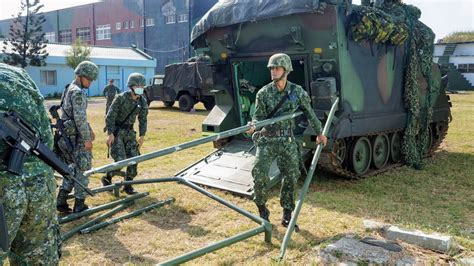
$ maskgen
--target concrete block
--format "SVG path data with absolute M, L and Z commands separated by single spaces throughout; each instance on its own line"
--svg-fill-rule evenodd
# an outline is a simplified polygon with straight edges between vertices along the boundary
M 450 236 L 446 236 L 435 233 L 431 234 L 426 234 L 420 231 L 416 230 L 410 230 L 402 229 L 398 227 L 394 226 L 389 226 L 385 231 L 385 235 L 387 239 L 394 240 L 400 240 L 407 243 L 416 245 L 425 248 L 441 252 L 446 253 L 452 248 L 454 244 L 454 239 Z
M 463 258 L 458 260 L 460 266 L 461 265 L 470 266 L 474 266 L 474 257 L 470 257 L 472 258 Z
M 388 225 L 384 223 L 379 222 L 371 220 L 363 220 L 363 225 L 367 232 L 368 231 L 376 231 L 380 230 L 389 225 Z

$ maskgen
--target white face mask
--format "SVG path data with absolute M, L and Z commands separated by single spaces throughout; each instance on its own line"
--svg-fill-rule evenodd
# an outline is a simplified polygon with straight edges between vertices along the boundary
M 138 87 L 134 89 L 134 93 L 138 95 L 142 95 L 144 92 L 144 88 L 142 87 Z

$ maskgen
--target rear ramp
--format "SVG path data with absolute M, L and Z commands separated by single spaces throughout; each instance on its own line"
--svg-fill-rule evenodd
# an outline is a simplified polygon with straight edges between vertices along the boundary
M 217 150 L 178 173 L 175 177 L 183 178 L 194 183 L 202 185 L 216 188 L 251 197 L 254 193 L 253 186 L 254 186 L 252 174 L 251 172 L 255 161 L 255 156 L 256 148 L 253 148 L 253 142 L 246 140 L 239 140 L 237 139 L 230 142 L 223 147 Z M 269 172 L 270 180 L 269 187 L 273 186 L 281 180 L 280 172 L 274 160 Z M 309 150 L 304 150 L 304 157 L 307 157 Z

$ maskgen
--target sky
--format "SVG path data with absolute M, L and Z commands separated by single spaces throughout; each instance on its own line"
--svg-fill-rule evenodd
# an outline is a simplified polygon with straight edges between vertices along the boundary
M 417 6 L 422 12 L 421 21 L 433 29 L 436 35 L 436 39 L 439 39 L 454 31 L 459 31 L 474 30 L 474 0 L 404 0 L 405 3 Z M 44 6 L 43 11 L 48 11 L 95 2 L 99 2 L 99 0 L 42 0 L 40 1 Z M 20 8 L 20 0 L 0 0 L 0 19 L 4 19 L 11 18 L 11 14 L 16 14 Z M 353 0 L 353 3 L 360 4 L 360 0 Z

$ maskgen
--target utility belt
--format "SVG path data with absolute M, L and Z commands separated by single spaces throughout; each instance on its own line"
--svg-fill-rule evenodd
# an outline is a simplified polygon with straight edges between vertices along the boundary
M 119 130 L 121 129 L 126 130 L 132 130 L 133 128 L 133 124 L 127 124 L 125 125 L 116 125 L 116 129 Z
M 264 127 L 261 131 L 262 136 L 269 137 L 294 137 L 293 130 L 291 129 L 282 129 L 272 130 L 268 130 L 265 128 Z

